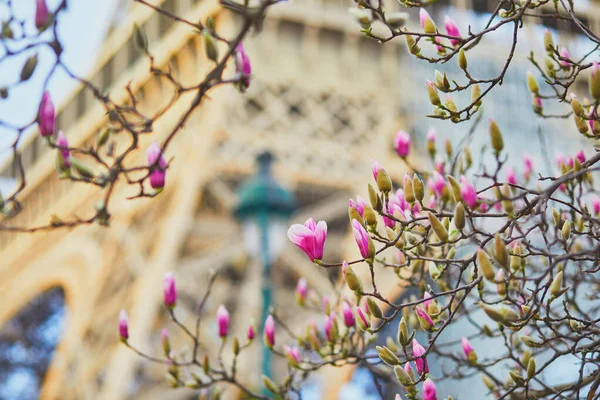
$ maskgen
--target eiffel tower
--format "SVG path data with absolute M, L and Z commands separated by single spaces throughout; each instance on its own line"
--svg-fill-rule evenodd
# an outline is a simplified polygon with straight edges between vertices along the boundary
M 245 44 L 253 63 L 254 75 L 249 91 L 243 95 L 231 88 L 216 89 L 168 149 L 174 157 L 165 192 L 153 199 L 127 201 L 128 189 L 120 186 L 115 194 L 110 229 L 94 225 L 37 234 L 0 233 L 0 292 L 6 301 L 0 308 L 0 326 L 4 326 L 35 298 L 51 293 L 64 299 L 64 322 L 41 389 L 41 399 L 166 399 L 197 398 L 197 392 L 168 390 L 162 367 L 147 363 L 119 343 L 116 326 L 119 309 L 127 308 L 130 318 L 130 342 L 151 354 L 160 350 L 160 330 L 169 324 L 161 302 L 162 275 L 169 270 L 185 279 L 178 279 L 183 322 L 195 320 L 195 307 L 205 288 L 210 268 L 221 271 L 206 312 L 209 319 L 220 303 L 226 304 L 233 316 L 233 331 L 243 331 L 251 318 L 260 318 L 260 266 L 244 249 L 240 226 L 233 217 L 237 186 L 255 171 L 255 156 L 265 149 L 275 154 L 274 174 L 296 195 L 299 207 L 289 222 L 302 222 L 310 217 L 329 223 L 326 258 L 337 260 L 359 254 L 348 234 L 347 199 L 366 192 L 372 158 L 379 160 L 399 183 L 406 169 L 391 149 L 392 134 L 399 128 L 425 133 L 415 121 L 423 116 L 413 110 L 427 102 L 418 70 L 404 49 L 403 40 L 382 45 L 363 37 L 347 12 L 347 0 L 304 0 L 271 8 L 260 34 L 249 38 Z M 169 67 L 183 83 L 199 82 L 209 68 L 200 36 L 187 27 L 136 3 L 107 37 L 89 79 L 119 102 L 127 101 L 125 87 L 128 82 L 144 108 L 157 109 L 171 89 L 149 72 L 147 59 L 138 54 L 131 35 L 134 22 L 145 29 L 156 64 Z M 20 198 L 25 208 L 9 223 L 24 226 L 47 224 L 50 216 L 86 215 L 100 198 L 94 189 L 58 180 L 53 165 L 54 159 L 37 136 L 22 146 L 22 156 L 28 172 L 28 185 Z M 277 261 L 272 276 L 275 306 L 292 327 L 300 325 L 305 317 L 289 299 L 298 278 L 303 276 L 318 293 L 327 293 L 336 277 L 316 268 L 289 244 Z M 78 88 L 60 107 L 57 121 L 75 147 L 91 143 L 107 118 L 91 92 Z M 215 0 L 157 0 L 152 3 L 192 21 L 213 17 L 219 32 L 234 34 L 237 20 Z M 184 95 L 157 123 L 151 139 L 161 141 L 192 99 Z M 336 398 L 340 386 L 352 376 L 351 368 L 329 370 L 323 398 Z M 214 325 L 204 323 L 201 335 L 207 350 L 219 345 Z M 492 6 L 497 2 L 454 0 L 440 4 L 463 9 Z M 248 382 L 259 383 L 250 358 L 239 369 Z M 15 163 L 10 160 L 0 168 L 1 176 L 16 176 Z M 398 9 L 397 2 L 389 2 L 389 10 Z M 399 291 L 390 284 L 386 292 Z M 174 344 L 185 338 L 172 337 Z

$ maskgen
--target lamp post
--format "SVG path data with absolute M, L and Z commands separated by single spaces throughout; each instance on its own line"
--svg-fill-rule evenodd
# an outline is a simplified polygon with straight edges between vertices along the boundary
M 261 331 L 264 331 L 264 323 L 268 315 L 272 297 L 271 278 L 270 280 L 272 262 L 284 248 L 287 226 L 287 219 L 295 208 L 295 200 L 293 194 L 281 186 L 274 178 L 271 173 L 271 167 L 274 156 L 269 152 L 263 152 L 257 158 L 258 170 L 257 174 L 244 183 L 239 191 L 239 200 L 234 212 L 235 217 L 241 221 L 245 245 L 248 251 L 253 257 L 259 257 L 262 265 L 261 280 L 262 303 L 261 324 Z M 271 378 L 271 354 L 268 348 L 263 345 L 262 370 L 263 375 Z

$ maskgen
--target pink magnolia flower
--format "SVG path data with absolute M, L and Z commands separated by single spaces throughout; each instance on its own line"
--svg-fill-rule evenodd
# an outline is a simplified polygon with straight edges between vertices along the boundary
M 373 159 L 372 162 L 372 170 L 373 176 L 376 182 L 379 172 L 384 169 L 383 168 L 377 161 Z
M 342 304 L 342 312 L 344 320 L 344 324 L 349 328 L 354 327 L 356 322 L 355 319 L 354 314 L 349 303 L 345 300 Z
M 461 36 L 458 28 L 456 24 L 449 16 L 445 16 L 444 22 L 446 31 L 449 36 L 459 37 L 460 38 Z M 451 45 L 456 46 L 460 44 L 460 41 L 455 39 L 450 39 Z
M 423 383 L 423 400 L 437 400 L 437 394 L 436 387 L 434 383 L 434 382 L 429 379 L 426 379 Z
M 436 139 L 437 136 L 436 131 L 434 128 L 430 128 L 426 136 L 427 142 L 434 143 L 435 143 Z
M 560 153 L 557 153 L 555 157 L 556 162 L 559 168 L 562 168 L 563 165 L 565 165 L 566 161 L 564 154 Z
M 150 184 L 152 188 L 157 189 L 162 189 L 165 185 L 167 162 L 162 153 L 162 150 L 160 146 L 157 142 L 153 142 L 147 150 L 147 159 L 148 165 L 150 172 Z
M 265 344 L 270 348 L 274 346 L 275 342 L 275 325 L 274 320 L 272 315 L 269 315 L 265 321 L 264 330 L 264 336 Z
M 43 137 L 48 137 L 53 135 L 55 130 L 55 118 L 56 120 L 55 108 L 49 92 L 45 91 L 42 96 L 38 111 L 38 122 L 40 134 Z
M 442 159 L 437 158 L 435 164 L 435 169 L 439 174 L 444 175 L 445 171 L 445 161 L 441 160 Z
M 365 326 L 369 327 L 370 325 L 364 314 L 363 310 L 358 306 L 356 306 L 355 309 L 356 314 L 361 320 Z
M 308 287 L 307 282 L 305 278 L 302 278 L 298 280 L 296 288 L 296 297 L 298 301 L 301 305 L 305 302 L 307 295 Z
M 361 217 L 364 217 L 364 210 L 366 203 L 364 199 L 360 196 L 357 196 L 357 200 L 355 202 L 353 199 L 349 199 L 349 206 L 357 211 Z
M 592 205 L 595 216 L 600 214 L 600 198 L 598 197 L 596 197 L 592 199 Z
M 423 305 L 425 309 L 428 309 L 428 307 L 431 302 L 431 297 L 430 293 L 426 291 L 424 294 L 423 298 L 424 300 Z
M 164 303 L 169 309 L 175 306 L 177 299 L 177 294 L 175 280 L 174 276 L 171 272 L 167 272 L 164 276 L 163 283 L 163 291 Z
M 429 199 L 429 201 L 427 207 L 431 209 L 434 209 L 436 205 L 437 199 L 435 195 L 431 195 Z
M 284 351 L 288 357 L 293 363 L 298 364 L 300 361 L 300 351 L 298 347 L 294 346 L 292 346 L 284 345 Z
M 460 179 L 460 184 L 461 194 L 463 199 L 469 208 L 475 209 L 477 205 L 477 194 L 472 184 L 462 175 Z
M 480 202 L 479 207 L 480 211 L 484 213 L 488 211 L 489 210 L 489 206 L 488 204 L 484 202 Z
M 59 148 L 60 153 L 63 163 L 66 168 L 68 168 L 71 166 L 70 159 L 70 152 L 68 148 L 69 146 L 68 141 L 63 131 L 59 131 L 58 135 L 57 136 L 57 145 Z
M 420 24 L 422 28 L 424 28 L 426 23 L 429 21 L 432 23 L 433 23 L 433 21 L 430 16 L 428 12 L 423 8 L 421 8 L 419 12 Z
M 410 135 L 406 131 L 400 130 L 396 135 L 394 139 L 394 147 L 397 153 L 400 157 L 404 158 L 408 156 L 410 151 L 411 139 Z
M 247 338 L 250 342 L 251 341 L 253 340 L 255 336 L 255 332 L 253 324 L 250 324 L 247 330 Z
M 526 180 L 528 180 L 531 175 L 533 168 L 533 163 L 531 155 L 530 155 L 526 153 L 523 155 L 523 159 L 525 167 L 524 175 Z
M 586 160 L 586 157 L 583 151 L 584 150 L 580 150 L 575 156 L 582 165 Z
M 507 182 L 512 185 L 516 185 L 516 177 L 514 169 L 512 167 L 508 167 L 507 169 L 506 176 Z
M 241 79 L 241 90 L 244 91 L 249 88 L 250 84 L 251 72 L 251 64 L 250 59 L 246 52 L 242 43 L 239 43 L 236 49 L 234 56 L 235 68 L 236 76 L 239 76 Z
M 36 28 L 40 29 L 47 25 L 50 14 L 45 0 L 36 0 L 36 5 L 35 22 Z
M 303 224 L 295 224 L 290 227 L 287 233 L 289 239 L 313 261 L 322 259 L 325 241 L 327 236 L 327 226 L 325 221 L 319 221 L 317 224 L 311 217 Z
M 570 56 L 567 48 L 566 47 L 562 47 L 559 49 L 559 53 L 560 57 L 564 58 L 566 60 L 560 60 L 559 62 L 562 68 L 569 68 L 571 64 L 568 60 L 570 59 Z
M 469 358 L 471 353 L 474 351 L 474 350 L 471 344 L 467 338 L 465 337 L 464 336 L 461 340 L 461 343 L 463 351 L 466 357 Z
M 425 311 L 419 307 L 415 307 L 415 311 L 423 329 L 427 330 L 428 331 L 435 326 L 433 321 L 426 311 Z
M 223 304 L 221 304 L 218 309 L 216 314 L 217 318 L 219 336 L 222 338 L 226 337 L 228 333 L 230 321 L 230 317 L 229 313 Z
M 355 240 L 359 248 L 361 256 L 364 258 L 368 258 L 372 257 L 371 250 L 372 245 L 370 241 L 370 237 L 365 229 L 357 220 L 353 220 L 351 224 L 354 234 Z
M 333 335 L 335 331 L 334 325 L 335 323 L 335 318 L 333 314 L 329 315 L 325 315 L 325 323 L 324 328 L 326 336 L 328 340 L 328 341 L 332 341 L 334 339 Z
M 416 369 L 419 374 L 427 373 L 429 372 L 429 368 L 427 360 L 424 356 L 425 350 L 416 339 L 413 339 L 412 344 L 413 355 L 416 359 L 415 360 Z
M 433 190 L 440 196 L 441 196 L 443 192 L 446 185 L 446 183 L 445 179 L 440 172 L 436 171 L 434 171 L 433 176 L 432 182 L 431 182 Z
M 127 340 L 129 336 L 128 327 L 128 317 L 126 312 L 123 308 L 120 312 L 119 317 L 119 335 L 122 340 Z

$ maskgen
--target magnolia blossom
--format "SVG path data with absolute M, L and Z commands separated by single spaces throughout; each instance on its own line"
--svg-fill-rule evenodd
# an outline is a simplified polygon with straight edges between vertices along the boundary
M 361 256 L 364 258 L 368 258 L 372 257 L 370 246 L 371 248 L 372 246 L 369 235 L 363 226 L 357 220 L 353 220 L 351 223 L 354 234 L 355 240 L 359 248 Z
M 361 217 L 361 218 L 364 217 L 364 210 L 366 203 L 364 199 L 360 196 L 357 196 L 357 200 L 355 202 L 353 199 L 349 199 L 349 206 L 357 211 Z
M 416 307 L 415 310 L 416 313 L 420 323 L 423 328 L 424 329 L 428 331 L 435 326 L 433 321 L 426 311 L 422 310 L 420 307 Z
M 423 304 L 424 308 L 427 309 L 432 300 L 431 301 L 431 296 L 429 292 L 426 291 L 424 294 L 423 299 L 424 299 Z
M 49 92 L 45 91 L 42 96 L 38 111 L 38 122 L 40 134 L 43 137 L 48 137 L 53 135 L 55 130 L 55 118 L 56 120 L 55 108 Z
M 592 199 L 592 205 L 594 213 L 594 214 L 599 215 L 600 213 L 600 198 L 598 197 L 596 197 Z
M 470 355 L 474 350 L 471 344 L 467 338 L 465 337 L 464 336 L 461 340 L 461 343 L 464 354 L 469 358 Z
M 419 374 L 428 373 L 429 369 L 428 363 L 426 357 L 423 357 L 425 350 L 415 338 L 412 342 L 412 347 L 413 355 L 416 359 L 415 360 L 416 369 Z
M 426 379 L 423 383 L 423 400 L 437 400 L 436 386 L 435 385 L 430 379 Z
M 273 347 L 275 343 L 275 325 L 274 320 L 272 315 L 270 315 L 266 318 L 264 326 L 264 336 L 265 344 L 269 347 Z
M 175 304 L 177 300 L 177 294 L 175 282 L 175 278 L 171 272 L 167 272 L 164 276 L 163 283 L 163 291 L 164 303 L 167 307 L 172 308 Z
M 298 301 L 301 305 L 305 302 L 307 295 L 308 287 L 307 282 L 305 278 L 302 278 L 298 280 L 296 288 L 296 297 Z
M 162 150 L 160 146 L 157 142 L 153 142 L 147 150 L 147 160 L 150 173 L 149 177 L 151 187 L 155 189 L 162 189 L 165 185 L 167 162 L 162 153 Z
M 469 208 L 474 209 L 477 205 L 477 194 L 472 184 L 463 176 L 461 176 L 460 181 L 460 187 L 461 195 L 463 199 Z
M 354 314 L 349 303 L 345 300 L 342 304 L 342 312 L 344 320 L 344 325 L 345 323 L 346 327 L 350 328 L 355 326 L 355 319 Z
M 248 326 L 247 333 L 247 338 L 250 342 L 251 341 L 253 340 L 255 336 L 255 332 L 253 324 L 251 324 Z
M 566 161 L 565 155 L 561 153 L 557 153 L 555 157 L 556 162 L 559 168 L 562 168 L 563 165 L 565 165 Z
M 419 12 L 420 23 L 421 27 L 425 29 L 425 25 L 429 23 L 433 24 L 433 21 L 430 16 L 428 12 L 423 8 L 421 8 Z
M 565 68 L 569 68 L 571 64 L 568 60 L 570 59 L 570 57 L 568 49 L 566 47 L 562 47 L 559 49 L 559 53 L 560 57 L 564 58 L 564 60 L 559 60 L 561 67 Z
M 235 67 L 236 76 L 240 76 L 240 87 L 242 91 L 244 91 L 249 88 L 250 84 L 251 72 L 251 64 L 250 59 L 246 52 L 242 43 L 239 43 L 237 47 L 234 55 Z
M 441 196 L 443 192 L 446 185 L 446 183 L 445 179 L 440 172 L 436 171 L 433 172 L 433 177 L 430 183 L 430 185 L 436 193 L 440 196 Z
M 449 36 L 459 37 L 460 38 L 461 36 L 458 28 L 456 24 L 449 16 L 445 16 L 444 22 L 446 31 Z M 451 45 L 456 46 L 460 44 L 460 41 L 455 39 L 450 39 Z
M 384 169 L 383 168 L 380 163 L 375 160 L 372 160 L 372 173 L 375 180 L 376 182 L 379 172 Z
M 298 347 L 294 346 L 292 346 L 284 345 L 284 351 L 289 359 L 294 363 L 297 364 L 300 362 L 300 351 Z
M 48 22 L 50 14 L 45 0 L 36 0 L 35 26 L 40 29 L 46 26 Z
M 582 165 L 586 160 L 586 157 L 583 151 L 584 150 L 580 150 L 575 156 Z
M 396 135 L 394 139 L 394 147 L 398 155 L 403 158 L 408 156 L 410 151 L 411 137 L 406 131 L 400 130 Z
M 311 261 L 321 260 L 323 256 L 324 245 L 327 235 L 327 225 L 325 221 L 319 221 L 317 224 L 311 217 L 303 224 L 295 224 L 290 227 L 287 233 L 289 239 L 301 250 L 308 256 Z
M 221 304 L 218 309 L 216 314 L 217 318 L 218 329 L 219 335 L 222 338 L 226 337 L 228 333 L 230 321 L 230 317 L 229 313 L 223 304 Z
M 128 327 L 128 317 L 126 312 L 123 308 L 120 312 L 119 317 L 119 335 L 122 340 L 127 340 L 129 336 Z
M 516 185 L 516 177 L 514 169 L 512 167 L 508 167 L 507 169 L 506 176 L 507 182 L 512 185 Z
M 434 143 L 435 143 L 436 139 L 437 136 L 436 131 L 434 128 L 430 128 L 427 134 L 426 138 L 427 142 Z
M 528 180 L 531 175 L 533 168 L 533 163 L 531 155 L 530 155 L 526 153 L 526 154 L 523 155 L 523 160 L 525 168 L 524 175 L 526 180 Z
M 358 316 L 365 326 L 369 327 L 370 324 L 369 323 L 364 314 L 363 310 L 358 306 L 354 308 L 357 316 Z
M 69 146 L 68 141 L 63 131 L 59 131 L 58 135 L 57 136 L 57 146 L 59 147 L 60 155 L 63 164 L 67 169 L 70 168 L 71 164 L 70 159 L 70 152 L 68 148 Z

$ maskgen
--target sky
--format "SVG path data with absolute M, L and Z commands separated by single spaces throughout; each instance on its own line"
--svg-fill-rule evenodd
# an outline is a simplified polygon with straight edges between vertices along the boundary
M 62 56 L 66 63 L 77 74 L 85 76 L 95 62 L 99 50 L 118 7 L 119 0 L 104 0 L 100 1 L 80 0 L 69 0 L 67 11 L 61 12 L 59 22 L 59 41 L 63 43 L 64 51 Z M 32 120 L 36 113 L 43 86 L 43 82 L 54 60 L 54 56 L 49 50 L 40 52 L 38 66 L 33 76 L 28 82 L 12 92 L 9 98 L 5 100 L 0 99 L 0 119 L 4 120 L 18 126 L 23 125 Z M 64 72 L 60 71 L 51 78 L 48 86 L 57 107 L 76 85 Z M 25 59 L 33 53 L 28 53 L 0 64 L 0 87 L 17 79 Z M 13 2 L 18 16 L 31 21 L 26 29 L 34 31 L 35 0 L 19 0 Z M 5 130 L 0 130 L 0 153 L 9 146 L 14 138 L 14 134 Z M 56 8 L 60 0 L 46 0 L 51 11 Z M 0 19 L 5 20 L 7 13 L 4 5 L 0 3 Z M 0 49 L 0 57 L 3 55 Z

